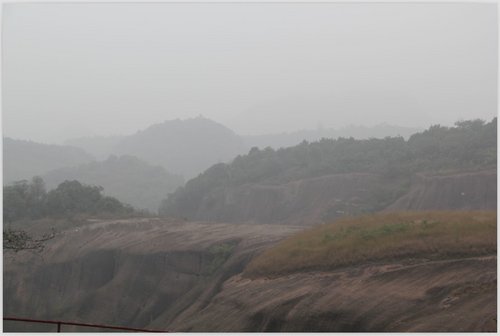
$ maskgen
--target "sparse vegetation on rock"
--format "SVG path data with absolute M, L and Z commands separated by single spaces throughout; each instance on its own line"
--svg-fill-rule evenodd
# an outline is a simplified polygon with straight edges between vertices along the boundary
M 312 270 L 330 270 L 334 268 L 363 264 L 369 262 L 403 261 L 409 259 L 426 260 L 434 260 L 496 254 L 496 212 L 470 211 L 454 212 L 406 212 L 375 214 L 366 216 L 340 219 L 332 223 L 312 228 L 289 238 L 265 252 L 250 263 L 245 272 L 247 276 L 273 275 Z

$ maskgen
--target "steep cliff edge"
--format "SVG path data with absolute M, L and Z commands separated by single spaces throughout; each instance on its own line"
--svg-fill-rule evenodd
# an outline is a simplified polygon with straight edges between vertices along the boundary
M 200 309 L 219 289 L 222 282 L 229 277 L 240 272 L 254 253 L 299 229 L 292 227 L 261 225 L 248 226 L 244 225 L 189 223 L 149 219 L 101 221 L 61 232 L 51 241 L 39 256 L 28 252 L 4 256 L 4 315 L 32 318 L 77 321 L 91 323 L 145 328 L 156 320 L 159 328 L 168 329 L 170 321 L 187 309 Z M 9 328 L 23 328 L 18 324 L 10 324 Z
M 222 331 L 459 331 L 496 331 L 496 212 L 488 211 L 435 212 L 413 212 L 385 213 L 353 218 L 346 218 L 297 233 L 265 251 L 253 259 L 242 273 L 229 279 L 207 307 L 188 318 L 174 321 L 171 326 L 174 330 L 193 331 L 213 330 Z
M 467 172 L 443 175 L 418 174 L 414 177 L 409 190 L 406 194 L 397 200 L 386 209 L 387 211 L 402 210 L 433 210 L 438 209 L 461 210 L 492 210 L 497 208 L 497 169 L 486 170 L 473 172 Z
M 283 184 L 272 184 L 250 183 L 234 187 L 220 188 L 202 199 L 198 208 L 191 215 L 191 219 L 243 223 L 272 223 L 302 225 L 307 226 L 330 221 L 343 216 L 375 211 L 388 205 L 401 191 L 401 184 L 405 181 L 386 181 L 380 175 L 365 173 L 351 173 L 347 174 L 336 174 L 298 180 Z
M 40 255 L 25 253 L 4 257 L 4 316 L 62 320 L 174 331 L 463 331 L 496 331 L 496 245 L 492 234 L 489 239 L 468 239 L 464 245 L 455 231 L 451 232 L 447 244 L 467 247 L 466 253 L 446 256 L 440 246 L 425 242 L 415 247 L 431 252 L 420 256 L 395 256 L 378 260 L 366 259 L 364 253 L 358 254 L 358 262 L 347 265 L 306 270 L 302 268 L 284 273 L 247 275 L 249 264 L 258 259 L 270 260 L 265 254 L 287 236 L 302 237 L 294 234 L 302 231 L 301 227 L 256 224 L 246 225 L 182 222 L 153 219 L 131 219 L 111 221 L 95 221 L 60 233 Z M 369 227 L 355 237 L 369 239 L 407 233 L 398 224 L 395 231 L 380 223 L 382 230 Z M 309 236 L 305 244 L 296 244 L 299 253 L 291 252 L 291 258 L 301 258 L 300 250 L 320 245 Z M 434 240 L 433 221 L 418 221 L 414 223 L 429 231 Z M 4 331 L 31 330 L 17 324 L 4 324 Z M 321 241 L 331 244 L 333 236 L 324 236 L 321 230 Z M 472 214 L 480 222 L 492 215 Z M 486 230 L 496 230 L 496 225 L 487 224 Z M 431 258 L 434 251 L 441 253 L 438 259 Z M 393 239 L 396 249 L 401 239 Z
M 449 173 L 444 175 L 416 174 L 411 179 L 406 177 L 388 178 L 379 174 L 361 173 L 352 173 L 336 174 L 298 180 L 281 184 L 249 183 L 237 186 L 218 187 L 201 198 L 197 206 L 193 207 L 189 201 L 184 202 L 189 208 L 189 220 L 197 220 L 241 223 L 271 223 L 310 226 L 331 221 L 347 215 L 358 215 L 380 211 L 417 210 L 491 210 L 496 209 L 497 199 L 497 184 L 496 169 L 469 172 Z
M 187 331 L 302 331 L 313 332 L 358 331 L 411 332 L 476 331 L 496 331 L 496 256 L 422 263 L 414 265 L 406 265 L 395 263 L 351 267 L 328 272 L 297 273 L 272 278 L 262 277 L 251 279 L 237 275 L 225 282 L 221 292 L 212 299 L 210 305 L 196 315 L 172 325 L 172 330 Z

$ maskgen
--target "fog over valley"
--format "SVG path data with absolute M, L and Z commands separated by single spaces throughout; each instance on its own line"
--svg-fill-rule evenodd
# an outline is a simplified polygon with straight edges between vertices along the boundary
M 497 332 L 497 204 L 498 4 L 486 3 L 342 3 L 338 2 L 298 3 L 253 2 L 235 3 L 97 3 L 7 3 L 2 6 L 3 269 L 3 332 L 103 332 L 107 331 L 170 332 Z

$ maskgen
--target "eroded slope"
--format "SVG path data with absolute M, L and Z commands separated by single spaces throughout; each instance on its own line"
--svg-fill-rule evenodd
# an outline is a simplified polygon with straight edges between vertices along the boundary
M 261 277 L 252 279 L 238 275 L 225 282 L 221 292 L 213 298 L 210 305 L 197 314 L 172 326 L 174 330 L 191 331 L 318 331 L 421 331 L 496 331 L 496 256 L 489 257 L 419 263 L 415 265 L 391 264 L 368 265 L 323 272 L 296 273 L 272 278 Z
M 92 323 L 138 327 L 146 327 L 156 320 L 159 328 L 168 330 L 169 322 L 188 308 L 206 304 L 226 278 L 240 272 L 255 252 L 297 230 L 293 227 L 261 225 L 251 226 L 244 225 L 189 223 L 149 219 L 137 220 L 99 221 L 62 232 L 53 240 L 49 242 L 42 254 L 36 255 L 27 252 L 14 255 L 6 255 L 4 259 L 4 315 L 43 319 L 71 320 Z
M 230 331 L 484 331 L 496 331 L 496 212 L 425 212 L 382 214 L 340 220 L 295 234 L 253 259 L 242 274 L 237 275 L 225 282 L 223 288 L 211 301 L 209 306 L 186 319 L 174 321 L 172 328 L 179 330 L 202 331 L 207 330 Z
M 390 249 L 370 249 L 378 244 L 366 244 L 368 251 L 382 253 L 372 258 L 362 248 L 353 254 L 332 253 L 324 257 L 333 261 L 315 264 L 309 259 L 310 268 L 288 262 L 287 257 L 301 261 L 302 252 L 335 242 L 335 238 L 318 228 L 321 236 L 319 241 L 298 227 L 275 225 L 246 225 L 182 222 L 153 219 L 144 219 L 95 222 L 64 231 L 50 243 L 40 256 L 25 253 L 4 258 L 4 315 L 63 320 L 177 331 L 496 331 L 496 222 L 494 213 L 471 213 L 469 218 L 456 214 L 445 213 L 446 218 L 455 218 L 456 228 L 436 225 L 437 216 L 412 222 L 406 232 L 404 226 L 388 227 L 374 216 L 373 225 L 360 230 L 352 230 L 353 237 L 346 240 L 356 247 L 359 239 L 382 239 Z M 309 238 L 293 250 L 283 259 L 273 257 L 272 251 L 304 236 Z M 401 238 L 412 244 L 413 255 L 390 252 L 400 248 Z M 470 218 L 486 224 L 469 237 Z M 437 239 L 415 245 L 424 232 Z M 342 256 L 344 261 L 350 255 L 347 263 L 335 262 L 335 258 Z M 280 243 L 283 238 L 300 233 Z M 275 264 L 293 267 L 278 268 Z M 263 258 L 270 263 L 258 263 Z M 410 229 L 415 224 L 418 230 Z

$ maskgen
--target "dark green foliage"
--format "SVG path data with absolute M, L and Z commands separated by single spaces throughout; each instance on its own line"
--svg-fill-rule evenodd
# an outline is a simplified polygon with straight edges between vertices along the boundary
M 424 132 L 415 134 L 406 141 L 401 137 L 387 137 L 383 139 L 356 140 L 352 138 L 324 139 L 311 143 L 305 141 L 296 146 L 277 150 L 269 148 L 260 150 L 254 146 L 247 155 L 236 157 L 231 164 L 219 164 L 212 167 L 169 196 L 163 203 L 160 209 L 160 214 L 168 216 L 180 216 L 189 218 L 190 214 L 195 213 L 201 201 L 206 195 L 228 187 L 238 186 L 247 183 L 280 184 L 300 179 L 331 174 L 356 172 L 378 174 L 387 179 L 403 186 L 413 173 L 427 171 L 439 171 L 473 169 L 496 166 L 496 145 L 497 119 L 495 117 L 489 124 L 479 120 L 457 122 L 455 127 L 432 126 Z M 380 204 L 374 204 L 374 209 L 381 207 L 397 195 L 390 187 L 382 197 L 378 189 L 376 198 Z
M 31 182 L 24 180 L 13 183 L 12 185 L 3 187 L 3 211 L 4 221 L 9 222 L 22 218 L 40 218 L 44 216 L 46 212 L 46 193 L 44 181 L 39 177 L 33 177 Z
M 37 219 L 45 217 L 57 217 L 70 216 L 78 214 L 132 214 L 134 211 L 132 207 L 123 204 L 114 198 L 102 195 L 102 187 L 83 185 L 77 181 L 66 181 L 62 183 L 55 189 L 47 193 L 45 187 L 43 180 L 39 177 L 34 177 L 31 182 L 25 181 L 20 181 L 8 186 L 4 186 L 4 221 L 9 223 L 21 219 Z
M 89 210 L 94 210 L 95 206 L 100 202 L 102 188 L 96 187 L 83 187 L 80 182 L 76 181 L 66 181 L 60 184 L 56 189 L 49 192 L 47 196 L 47 208 L 51 210 L 48 212 L 64 215 L 74 213 L 86 213 L 91 211 Z
M 82 185 L 79 181 L 74 180 L 72 181 L 66 181 L 62 183 L 55 189 L 50 191 L 47 195 L 47 213 L 57 216 L 83 213 L 87 214 L 110 213 L 116 213 L 133 212 L 132 208 L 124 205 L 114 198 L 101 195 L 103 189 L 102 187 Z
M 424 132 L 413 135 L 408 141 L 409 149 L 413 159 L 414 166 L 425 169 L 440 169 L 452 167 L 461 168 L 473 168 L 477 166 L 488 165 L 496 165 L 497 121 L 495 117 L 489 124 L 481 120 L 462 121 L 455 124 L 456 127 L 451 127 L 433 126 Z

